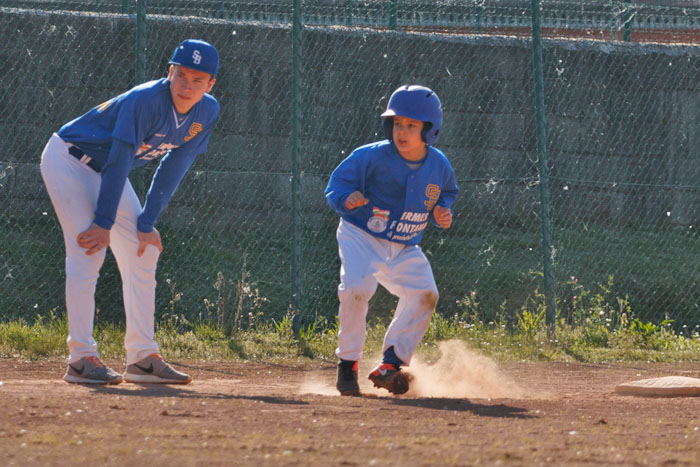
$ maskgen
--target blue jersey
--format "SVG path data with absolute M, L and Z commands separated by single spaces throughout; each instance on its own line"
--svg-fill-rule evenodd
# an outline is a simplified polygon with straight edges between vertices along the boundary
M 420 167 L 415 170 L 409 167 L 392 142 L 385 140 L 357 148 L 333 172 L 325 192 L 329 204 L 343 219 L 377 237 L 409 245 L 418 244 L 429 221 L 435 222 L 431 214 L 436 204 L 449 209 L 458 194 L 454 171 L 444 154 L 433 146 L 428 146 L 428 154 Z M 348 211 L 343 204 L 353 191 L 360 191 L 370 202 L 366 205 Z
M 161 158 L 159 166 L 154 176 L 141 214 L 138 220 L 138 231 L 150 232 L 159 214 L 166 206 L 181 180 L 197 155 L 206 152 L 211 131 L 219 115 L 220 107 L 215 98 L 207 94 L 185 115 L 178 114 L 173 104 L 170 92 L 170 82 L 166 78 L 142 84 L 102 104 L 63 126 L 57 133 L 63 140 L 76 146 L 92 159 L 101 170 L 102 180 L 94 221 L 102 227 L 110 229 L 114 222 L 117 208 L 129 171 L 154 159 Z

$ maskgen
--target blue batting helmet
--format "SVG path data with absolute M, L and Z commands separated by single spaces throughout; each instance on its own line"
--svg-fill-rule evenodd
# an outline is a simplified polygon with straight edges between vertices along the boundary
M 219 60 L 218 52 L 214 46 L 202 40 L 189 39 L 182 42 L 175 50 L 169 63 L 201 71 L 216 76 L 218 72 Z
M 393 116 L 401 116 L 424 122 L 424 126 L 421 134 L 423 141 L 432 146 L 437 140 L 442 124 L 442 110 L 440 101 L 437 95 L 429 88 L 417 85 L 405 85 L 400 87 L 391 95 L 385 112 L 380 115 L 384 118 L 383 125 L 384 134 L 389 140 L 393 140 Z

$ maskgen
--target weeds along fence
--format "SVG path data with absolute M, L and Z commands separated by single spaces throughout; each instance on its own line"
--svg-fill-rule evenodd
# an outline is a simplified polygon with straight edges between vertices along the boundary
M 444 315 L 475 311 L 485 320 L 513 320 L 523 310 L 549 310 L 569 319 L 603 307 L 611 314 L 626 312 L 648 321 L 674 320 L 676 325 L 700 325 L 699 148 L 700 106 L 700 8 L 684 1 L 587 2 L 492 0 L 473 1 L 271 0 L 260 2 L 213 1 L 104 1 L 2 0 L 0 11 L 1 128 L 5 144 L 0 160 L 0 290 L 2 319 L 32 319 L 65 308 L 62 236 L 37 167 L 44 144 L 62 124 L 137 83 L 165 76 L 171 52 L 183 38 L 198 37 L 216 44 L 222 58 L 221 72 L 212 92 L 223 107 L 207 153 L 199 157 L 158 223 L 166 246 L 159 265 L 158 318 L 215 319 L 224 326 L 245 326 L 257 319 L 279 319 L 291 306 L 304 323 L 336 315 L 339 266 L 335 234 L 338 218 L 326 205 L 323 192 L 332 169 L 357 146 L 382 138 L 379 117 L 391 92 L 402 83 L 418 83 L 436 89 L 444 105 L 444 129 L 438 144 L 453 163 L 461 189 L 451 230 L 428 229 L 422 245 L 432 264 L 441 295 L 438 312 Z M 123 320 L 119 275 L 109 255 L 97 288 L 98 319 Z M 383 318 L 393 307 L 392 297 L 381 290 L 373 300 L 372 312 Z M 156 163 L 131 175 L 138 192 L 144 195 Z

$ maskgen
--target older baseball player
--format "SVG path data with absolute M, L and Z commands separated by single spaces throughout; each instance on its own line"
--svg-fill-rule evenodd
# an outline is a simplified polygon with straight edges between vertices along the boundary
M 355 149 L 333 172 L 325 192 L 329 204 L 341 217 L 337 232 L 341 266 L 338 294 L 340 302 L 337 356 L 339 360 L 336 387 L 342 395 L 360 395 L 357 372 L 365 341 L 368 303 L 379 283 L 399 299 L 394 317 L 385 335 L 382 361 L 368 376 L 374 385 L 398 395 L 408 391 L 410 379 L 400 368 L 409 365 L 413 355 L 428 326 L 438 299 L 438 291 L 429 262 L 418 245 L 425 229 L 432 222 L 445 229 L 450 227 L 452 220 L 451 206 L 458 193 L 454 171 L 444 154 L 434 146 L 442 127 L 442 110 L 439 98 L 431 89 L 422 86 L 408 85 L 399 88 L 393 93 L 383 114 L 383 130 L 387 139 Z
M 160 236 L 154 224 L 198 154 L 206 152 L 209 138 L 220 111 L 219 102 L 209 94 L 218 71 L 219 57 L 215 47 L 203 40 L 185 40 L 173 51 L 167 78 L 144 83 L 99 105 L 83 115 L 67 123 L 50 138 L 42 154 L 41 173 L 63 231 L 66 253 L 66 303 L 69 329 L 67 343 L 70 354 L 64 380 L 73 383 L 117 384 L 123 381 L 145 383 L 189 383 L 192 377 L 174 369 L 161 358 L 158 345 L 154 340 L 154 321 L 157 260 L 163 249 Z M 114 253 L 122 279 L 126 324 L 125 344 L 127 364 L 124 376 L 107 367 L 100 359 L 93 335 L 96 285 L 108 246 Z M 144 165 L 154 159 L 160 159 L 143 207 L 127 177 L 132 168 Z

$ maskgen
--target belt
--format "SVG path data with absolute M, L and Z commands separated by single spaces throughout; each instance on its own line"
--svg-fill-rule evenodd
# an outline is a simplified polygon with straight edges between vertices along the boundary
M 101 172 L 101 168 L 99 164 L 77 147 L 75 146 L 69 146 L 68 152 L 77 159 L 92 169 L 96 172 Z

